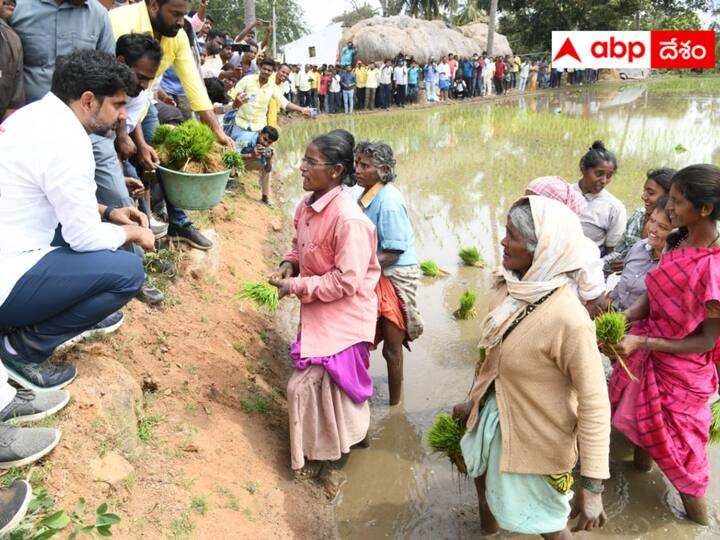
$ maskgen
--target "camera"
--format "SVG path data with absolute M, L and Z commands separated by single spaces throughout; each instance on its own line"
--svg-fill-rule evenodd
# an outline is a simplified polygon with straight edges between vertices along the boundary
M 230 46 L 232 51 L 235 52 L 246 52 L 250 51 L 251 48 L 249 44 L 243 43 L 239 43 L 233 42 Z

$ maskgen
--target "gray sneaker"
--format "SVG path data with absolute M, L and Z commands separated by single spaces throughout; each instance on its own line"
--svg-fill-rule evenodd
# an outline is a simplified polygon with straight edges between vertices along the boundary
M 27 511 L 32 495 L 32 489 L 28 482 L 24 480 L 17 480 L 6 489 L 0 491 L 0 538 L 4 538 L 21 523 Z
M 18 389 L 14 398 L 0 413 L 0 422 L 6 422 L 13 425 L 40 420 L 54 414 L 63 408 L 68 404 L 70 397 L 69 391 L 63 390 L 36 393 L 28 389 Z
M 61 435 L 60 430 L 53 428 L 20 428 L 0 423 L 0 469 L 8 469 L 12 467 L 21 467 L 35 462 L 51 452 L 58 443 Z

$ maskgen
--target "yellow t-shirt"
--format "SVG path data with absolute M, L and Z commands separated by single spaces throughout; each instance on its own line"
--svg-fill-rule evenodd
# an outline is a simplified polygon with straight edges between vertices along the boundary
M 311 85 L 310 84 L 311 89 L 319 90 L 320 79 L 321 77 L 320 73 L 316 71 L 312 71 L 311 74 L 312 78 Z
M 363 67 L 356 67 L 355 70 L 357 88 L 365 88 L 368 76 L 368 72 L 367 68 Z

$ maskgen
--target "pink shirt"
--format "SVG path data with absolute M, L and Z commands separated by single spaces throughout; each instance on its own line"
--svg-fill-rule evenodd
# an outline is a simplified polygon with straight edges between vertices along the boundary
M 335 355 L 358 342 L 374 342 L 377 317 L 377 301 L 375 287 L 380 275 L 380 267 L 376 254 L 377 238 L 375 228 L 356 203 L 338 186 L 310 205 L 307 204 L 312 194 L 304 198 L 297 206 L 294 221 L 296 233 L 291 250 L 284 260 L 292 263 L 300 277 L 290 278 L 290 291 L 301 300 L 301 358 Z

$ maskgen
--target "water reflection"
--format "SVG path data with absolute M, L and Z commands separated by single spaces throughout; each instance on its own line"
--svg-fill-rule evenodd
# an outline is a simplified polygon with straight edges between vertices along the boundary
M 372 402 L 371 449 L 353 452 L 345 468 L 348 480 L 336 513 L 343 538 L 477 538 L 479 534 L 473 484 L 456 478 L 446 460 L 430 455 L 422 436 L 437 412 L 466 397 L 477 357 L 478 321 L 455 321 L 451 315 L 466 287 L 478 292 L 478 315 L 486 313 L 486 294 L 491 282 L 491 270 L 460 267 L 456 252 L 463 246 L 477 245 L 490 267 L 498 263 L 507 210 L 534 177 L 559 174 L 572 181 L 579 176 L 578 161 L 593 140 L 601 139 L 618 154 L 619 170 L 609 188 L 631 210 L 637 208 L 646 169 L 661 166 L 681 167 L 694 162 L 720 161 L 720 100 L 716 97 L 692 97 L 681 92 L 655 93 L 645 84 L 585 87 L 520 98 L 495 107 L 467 104 L 433 109 L 376 115 L 340 116 L 283 129 L 276 168 L 289 193 L 288 212 L 301 195 L 297 166 L 308 142 L 314 135 L 340 127 L 353 131 L 357 139 L 383 139 L 394 148 L 398 163 L 398 187 L 405 195 L 417 237 L 416 250 L 420 258 L 431 258 L 452 275 L 442 279 L 423 279 L 419 293 L 418 304 L 426 319 L 426 334 L 415 343 L 405 362 L 405 396 L 402 405 L 388 412 L 385 362 L 380 354 L 373 354 L 371 370 L 377 386 Z M 612 453 L 613 478 L 607 489 L 606 506 L 612 519 L 606 529 L 585 536 L 628 538 L 720 538 L 720 528 L 698 528 L 672 514 L 678 507 L 660 473 L 639 474 L 632 470 L 629 445 L 619 439 Z M 711 450 L 712 476 L 717 475 L 720 451 Z M 715 481 L 708 493 L 715 509 L 720 489 Z

